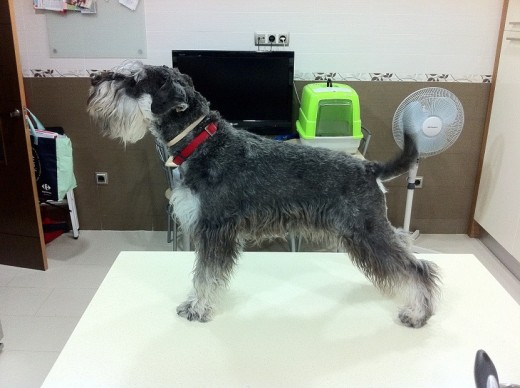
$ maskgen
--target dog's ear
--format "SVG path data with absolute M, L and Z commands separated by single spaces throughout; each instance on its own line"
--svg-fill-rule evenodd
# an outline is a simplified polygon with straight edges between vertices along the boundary
M 180 72 L 178 68 L 174 67 L 172 70 L 172 77 L 178 82 L 182 85 L 189 88 L 194 88 L 194 84 L 192 78 L 188 75 Z
M 191 77 L 185 74 L 181 74 L 184 80 L 190 87 L 194 87 L 194 85 Z
M 178 112 L 184 111 L 188 108 L 187 97 L 183 87 L 169 79 L 160 87 L 160 88 L 152 98 L 151 111 L 155 114 L 164 114 L 174 108 Z

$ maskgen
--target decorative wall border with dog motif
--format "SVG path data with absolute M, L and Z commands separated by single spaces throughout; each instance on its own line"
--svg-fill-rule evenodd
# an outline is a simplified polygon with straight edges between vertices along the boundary
M 348 73 L 326 72 L 319 72 L 309 73 L 295 72 L 295 80 L 304 81 L 314 81 L 330 79 L 334 81 L 352 81 L 415 82 L 452 82 L 475 83 L 491 83 L 492 75 L 480 75 L 476 74 L 464 75 L 442 74 L 423 73 L 407 74 L 383 73 Z M 56 69 L 25 69 L 23 72 L 24 77 L 50 78 L 61 77 L 91 77 L 103 71 L 99 69 L 60 71 Z

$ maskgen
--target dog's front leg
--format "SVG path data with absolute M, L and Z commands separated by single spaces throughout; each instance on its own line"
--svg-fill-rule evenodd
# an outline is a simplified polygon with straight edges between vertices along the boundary
M 202 260 L 198 260 L 193 278 L 193 282 L 194 288 L 190 293 L 186 301 L 177 307 L 177 314 L 191 321 L 198 320 L 196 321 L 205 322 L 211 320 L 213 311 L 220 292 L 225 288 L 227 282 L 212 269 L 200 264 Z
M 227 227 L 216 230 L 197 231 L 195 241 L 197 256 L 193 279 L 194 288 L 189 295 L 186 301 L 177 307 L 177 314 L 191 321 L 196 320 L 202 322 L 206 322 L 210 320 L 220 293 L 226 287 L 239 251 L 239 245 L 234 232 Z

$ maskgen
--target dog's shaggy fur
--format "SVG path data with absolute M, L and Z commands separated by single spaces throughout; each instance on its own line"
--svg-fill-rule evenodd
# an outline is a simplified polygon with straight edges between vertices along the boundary
M 309 240 L 328 240 L 344 247 L 353 261 L 375 286 L 386 292 L 403 291 L 407 301 L 398 314 L 402 323 L 411 327 L 422 327 L 434 312 L 439 280 L 437 267 L 433 263 L 415 258 L 402 235 L 389 223 L 386 216 L 387 208 L 381 182 L 406 172 L 417 157 L 417 149 L 411 136 L 405 135 L 404 151 L 393 161 L 386 163 L 364 161 L 340 152 L 275 141 L 234 128 L 215 111 L 211 111 L 208 101 L 196 91 L 190 78 L 177 70 L 164 66 L 149 66 L 136 62 L 129 62 L 114 70 L 94 77 L 88 101 L 88 111 L 97 124 L 110 136 L 128 142 L 139 141 L 148 130 L 161 142 L 166 144 L 201 116 L 205 118 L 185 138 L 169 148 L 170 155 L 176 155 L 211 122 L 218 124 L 218 131 L 200 146 L 179 168 L 181 177 L 171 199 L 175 213 L 184 231 L 191 233 L 197 256 L 193 279 L 194 287 L 187 300 L 177 308 L 178 314 L 190 320 L 207 321 L 211 319 L 219 292 L 227 285 L 245 240 L 287 235 L 292 232 Z

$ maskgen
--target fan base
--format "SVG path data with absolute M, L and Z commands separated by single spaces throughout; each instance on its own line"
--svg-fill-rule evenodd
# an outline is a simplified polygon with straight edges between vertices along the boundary
M 441 252 L 422 247 L 414 244 L 411 247 L 412 252 L 415 253 L 428 253 L 437 254 L 441 253 Z M 421 231 L 417 230 L 413 232 L 408 232 L 410 233 L 410 237 L 414 242 L 418 239 L 420 235 L 420 232 Z

